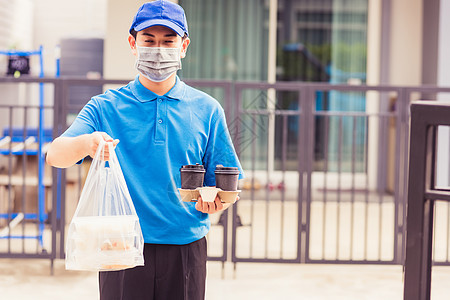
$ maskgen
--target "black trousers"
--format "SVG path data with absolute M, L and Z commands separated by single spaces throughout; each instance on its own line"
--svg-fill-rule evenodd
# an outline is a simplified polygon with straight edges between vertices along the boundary
M 140 266 L 130 269 L 118 271 L 111 271 L 99 272 L 99 282 L 100 300 L 195 300 L 202 300 L 205 296 L 206 264 L 207 256 L 207 250 L 206 237 L 203 238 L 190 244 L 184 245 L 168 245 L 144 244 L 144 254 L 145 266 Z

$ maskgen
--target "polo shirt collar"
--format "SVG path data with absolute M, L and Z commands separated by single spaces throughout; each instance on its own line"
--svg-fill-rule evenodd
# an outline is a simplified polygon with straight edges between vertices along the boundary
M 143 86 L 139 80 L 139 75 L 137 75 L 134 81 L 132 81 L 130 85 L 133 95 L 141 102 L 147 102 L 156 100 L 159 97 L 164 97 L 168 99 L 181 100 L 184 95 L 185 88 L 184 83 L 180 80 L 178 76 L 176 76 L 176 81 L 174 86 L 164 95 L 160 96 Z

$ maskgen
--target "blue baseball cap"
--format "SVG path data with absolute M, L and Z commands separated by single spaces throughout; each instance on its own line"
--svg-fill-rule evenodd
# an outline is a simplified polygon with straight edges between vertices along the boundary
M 155 25 L 165 26 L 173 30 L 180 36 L 188 35 L 188 28 L 185 13 L 182 7 L 172 2 L 163 0 L 158 0 L 146 3 L 141 6 L 135 16 L 129 31 L 130 33 L 133 29 L 137 32 Z

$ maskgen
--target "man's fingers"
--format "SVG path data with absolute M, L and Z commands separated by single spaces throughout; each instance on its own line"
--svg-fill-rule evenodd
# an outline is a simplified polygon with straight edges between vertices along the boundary
M 203 202 L 206 204 L 205 208 L 205 212 L 207 213 L 211 213 L 212 211 L 211 202 Z
M 199 196 L 197 200 L 197 202 L 195 206 L 197 210 L 198 210 L 204 213 L 209 213 L 214 212 L 215 206 L 214 202 L 206 202 L 202 200 L 201 196 Z
M 202 203 L 201 197 L 198 197 L 197 202 L 195 205 L 195 208 L 200 211 L 202 210 L 202 205 L 201 201 Z
M 215 213 L 217 210 L 217 206 L 215 202 L 215 201 L 213 202 L 209 202 L 208 205 L 208 213 Z
M 196 207 L 196 209 L 204 213 L 206 213 L 205 208 L 207 208 L 207 203 L 202 200 L 201 196 L 199 196 L 197 200 Z
M 90 155 L 93 159 L 95 156 L 95 154 L 100 144 L 101 140 L 103 140 L 108 143 L 109 142 L 111 142 L 114 148 L 115 148 L 120 141 L 119 139 L 115 139 L 113 140 L 107 133 L 103 132 L 94 132 L 92 135 L 93 138 L 93 142 L 91 148 L 91 153 Z M 110 160 L 109 147 L 105 146 L 107 147 L 104 147 L 102 153 L 100 153 L 100 159 L 104 161 L 106 161 Z
M 213 202 L 206 202 L 202 200 L 201 196 L 199 196 L 197 200 L 197 202 L 195 206 L 196 209 L 204 213 L 215 213 L 222 210 L 224 206 L 219 197 L 217 196 Z
M 203 201 L 203 212 L 208 213 L 209 213 L 210 207 L 209 202 L 207 202 Z
M 113 142 L 113 140 L 107 133 L 103 132 L 101 132 L 101 134 L 103 138 L 106 142 Z
M 222 210 L 223 208 L 223 204 L 218 196 L 215 199 L 214 203 L 217 210 Z

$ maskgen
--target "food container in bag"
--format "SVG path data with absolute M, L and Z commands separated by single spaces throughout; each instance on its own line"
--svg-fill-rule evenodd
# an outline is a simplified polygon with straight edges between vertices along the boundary
M 92 162 L 76 211 L 70 224 L 67 238 L 66 261 L 66 269 L 75 270 L 107 271 L 112 270 L 120 270 L 144 265 L 143 252 L 143 237 L 138 218 L 115 153 L 111 143 L 106 143 L 102 141 Z M 108 163 L 101 159 L 106 147 L 109 147 L 109 158 Z

